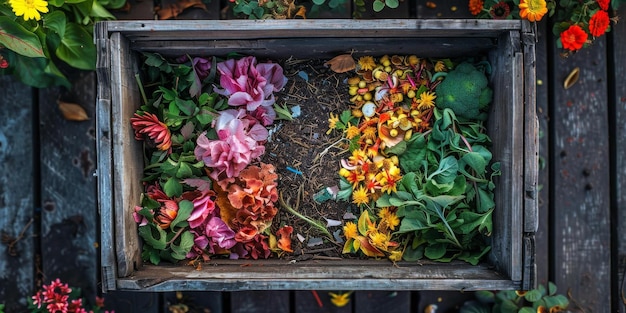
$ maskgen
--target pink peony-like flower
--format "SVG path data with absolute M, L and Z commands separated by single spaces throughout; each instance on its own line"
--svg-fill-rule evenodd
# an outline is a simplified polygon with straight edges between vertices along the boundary
M 250 115 L 259 121 L 262 125 L 267 126 L 271 125 L 274 121 L 276 118 L 276 112 L 272 106 L 259 106 L 257 109 L 250 113 Z
M 205 229 L 205 234 L 209 237 L 211 241 L 221 248 L 225 249 L 229 249 L 233 247 L 236 243 L 235 238 L 235 232 L 227 226 L 221 218 L 217 217 L 212 217 L 208 222 Z
M 271 106 L 275 101 L 273 92 L 282 89 L 286 83 L 287 79 L 284 75 L 282 69 L 279 65 L 269 63 L 256 65 L 257 61 L 252 55 L 238 60 L 231 59 L 218 63 L 217 67 L 220 74 L 220 84 L 223 89 L 215 88 L 215 92 L 229 97 L 228 103 L 232 106 L 246 106 L 247 111 L 253 111 L 260 106 Z
M 240 172 L 244 169 L 255 159 L 261 156 L 265 152 L 265 147 L 261 144 L 268 138 L 268 131 L 254 119 L 247 116 L 244 110 L 226 110 L 221 112 L 220 116 L 215 120 L 213 126 L 216 131 L 218 136 L 218 140 L 210 140 L 206 137 L 206 133 L 201 134 L 197 140 L 197 145 L 194 152 L 197 159 L 203 161 L 205 165 L 211 169 L 210 177 L 215 181 L 221 181 L 238 176 Z
M 191 228 L 196 228 L 202 225 L 210 215 L 214 212 L 215 208 L 214 202 L 212 198 L 215 194 L 209 190 L 203 191 L 195 191 L 185 192 L 181 197 L 192 202 L 194 206 L 194 208 L 191 213 L 191 214 L 187 220 Z

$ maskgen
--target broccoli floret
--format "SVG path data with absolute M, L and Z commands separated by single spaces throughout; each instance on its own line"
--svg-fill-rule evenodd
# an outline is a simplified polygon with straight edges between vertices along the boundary
M 448 73 L 445 78 L 436 88 L 436 106 L 440 109 L 451 108 L 457 117 L 465 119 L 482 120 L 486 120 L 488 114 L 485 112 L 492 100 L 493 93 L 488 84 L 487 76 L 469 63 L 465 62 L 460 64 L 453 70 Z

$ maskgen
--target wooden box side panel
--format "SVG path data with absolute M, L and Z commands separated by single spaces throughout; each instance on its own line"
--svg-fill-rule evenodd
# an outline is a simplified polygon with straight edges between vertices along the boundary
M 113 158 L 114 162 L 113 171 L 113 195 L 117 264 L 118 276 L 123 277 L 130 275 L 141 263 L 141 248 L 137 232 L 137 227 L 133 217 L 134 207 L 140 203 L 140 196 L 143 189 L 140 181 L 143 174 L 143 162 L 141 158 L 141 143 L 134 139 L 134 132 L 130 123 L 130 119 L 140 103 L 140 94 L 134 74 L 139 72 L 128 41 L 117 32 L 111 35 L 111 53 L 112 63 L 111 67 L 112 97 L 112 114 Z
M 502 175 L 496 178 L 495 201 L 496 205 L 493 216 L 492 252 L 490 256 L 491 260 L 498 269 L 515 281 L 521 280 L 521 270 L 520 266 L 522 241 L 522 204 L 523 150 L 523 83 L 521 73 L 523 66 L 522 54 L 519 45 L 519 32 L 512 32 L 500 37 L 498 49 L 492 52 L 491 58 L 492 76 L 492 87 L 494 91 L 494 100 L 492 104 L 488 125 L 488 131 L 492 140 L 492 146 L 493 160 L 500 163 Z

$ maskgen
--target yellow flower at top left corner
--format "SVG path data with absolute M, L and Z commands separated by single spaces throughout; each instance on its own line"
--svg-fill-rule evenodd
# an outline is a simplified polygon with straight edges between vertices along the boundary
M 13 11 L 18 17 L 22 16 L 25 21 L 32 19 L 38 21 L 42 18 L 40 13 L 49 13 L 48 2 L 44 0 L 9 0 L 9 4 L 11 5 Z

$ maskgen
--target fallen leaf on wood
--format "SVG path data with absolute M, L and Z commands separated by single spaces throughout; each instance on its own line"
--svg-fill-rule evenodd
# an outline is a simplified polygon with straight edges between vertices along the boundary
M 335 57 L 325 63 L 325 65 L 329 65 L 332 71 L 339 73 L 343 73 L 347 72 L 356 68 L 356 64 L 354 59 L 353 59 L 351 54 L 344 54 Z
M 79 105 L 74 103 L 70 103 L 58 100 L 57 99 L 57 104 L 65 119 L 73 121 L 81 121 L 90 120 L 85 110 Z
M 164 4 L 163 7 L 156 7 L 155 10 L 159 18 L 159 20 L 163 20 L 175 18 L 180 14 L 186 9 L 193 7 L 202 9 L 207 11 L 206 5 L 200 0 L 177 0 L 173 3 L 169 4 Z

